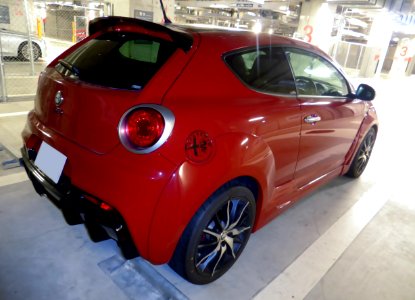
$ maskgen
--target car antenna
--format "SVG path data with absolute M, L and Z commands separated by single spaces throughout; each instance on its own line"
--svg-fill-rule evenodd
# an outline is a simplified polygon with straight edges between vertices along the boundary
M 164 20 L 164 24 L 171 24 L 172 22 L 167 16 L 164 5 L 162 0 L 160 0 L 160 4 L 162 11 Z

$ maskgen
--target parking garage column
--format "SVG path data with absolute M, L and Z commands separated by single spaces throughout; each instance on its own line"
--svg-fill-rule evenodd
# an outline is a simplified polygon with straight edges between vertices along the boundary
M 130 11 L 131 1 L 127 0 L 110 0 L 110 1 L 112 5 L 112 13 L 114 16 L 131 17 Z
M 130 16 L 136 18 L 154 22 L 157 23 L 164 23 L 164 18 L 160 0 L 130 0 L 131 8 L 130 12 Z M 170 21 L 174 22 L 174 0 L 162 0 L 163 4 L 167 17 Z
M 390 41 L 392 37 L 393 29 L 393 24 L 391 16 L 387 12 L 379 14 L 374 17 L 370 31 L 368 36 L 368 40 L 366 49 L 363 55 L 359 76 L 364 77 L 372 77 L 376 75 L 380 75 L 382 68 L 387 52 Z
M 404 38 L 399 41 L 393 60 L 393 63 L 391 68 L 390 75 L 398 76 L 407 75 L 412 75 L 413 64 L 412 60 L 415 54 L 415 39 Z
M 297 32 L 300 37 L 306 41 L 316 45 L 324 51 L 328 52 L 330 45 L 331 32 L 333 27 L 335 10 L 335 6 L 329 4 L 322 0 L 317 0 L 315 1 L 304 1 L 302 5 L 298 29 Z
M 415 75 L 415 39 L 414 37 L 411 41 L 411 49 L 410 49 L 412 53 L 408 55 L 408 66 L 407 64 L 406 72 L 406 76 L 408 76 Z M 411 56 L 409 56 L 409 55 L 413 55 Z

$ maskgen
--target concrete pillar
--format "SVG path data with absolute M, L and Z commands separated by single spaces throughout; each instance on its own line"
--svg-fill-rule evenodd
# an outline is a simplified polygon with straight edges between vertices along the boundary
M 376 16 L 373 20 L 368 40 L 367 47 L 363 55 L 361 68 L 358 76 L 365 77 L 372 77 L 376 75 L 380 75 L 383 64 L 386 56 L 390 41 L 392 37 L 393 29 L 391 16 L 387 13 L 383 13 Z
M 407 75 L 411 75 L 413 67 L 412 59 L 415 54 L 415 39 L 403 38 L 398 43 L 390 73 L 390 75 L 397 76 Z
M 130 12 L 131 0 L 112 0 L 108 1 L 110 2 L 113 8 L 112 14 L 115 16 L 131 17 L 134 16 L 130 14 Z
M 164 19 L 160 3 L 160 0 L 130 0 L 130 15 L 133 17 L 140 18 L 157 23 L 164 23 Z M 163 2 L 167 17 L 173 22 L 175 17 L 174 12 L 174 0 L 163 0 Z
M 311 1 L 304 1 L 302 5 L 300 18 L 297 32 L 298 36 L 306 41 L 318 46 L 321 50 L 328 52 L 331 45 L 331 33 L 334 21 L 335 6 L 330 5 L 323 0 L 315 0 Z
M 405 75 L 408 76 L 415 75 L 415 53 L 410 60 L 409 60 L 407 69 Z

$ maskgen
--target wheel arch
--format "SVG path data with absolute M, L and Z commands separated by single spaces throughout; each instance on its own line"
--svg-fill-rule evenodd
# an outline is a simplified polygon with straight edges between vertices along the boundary
M 255 137 L 248 137 L 243 134 L 228 134 L 216 140 L 217 147 L 233 144 L 233 147 L 227 147 L 225 151 L 217 152 L 214 158 L 208 163 L 200 165 L 185 161 L 179 166 L 162 193 L 155 210 L 151 226 L 148 235 L 147 252 L 142 254 L 152 263 L 161 264 L 169 261 L 183 232 L 199 208 L 216 192 L 224 187 L 239 185 L 246 187 L 253 193 L 256 203 L 256 209 L 254 231 L 263 207 L 264 199 L 272 193 L 271 182 L 273 178 L 275 167 L 274 158 L 270 149 L 264 142 Z M 240 151 L 241 142 L 244 146 L 245 151 Z M 221 174 L 213 178 L 212 174 Z M 247 137 L 248 143 L 243 144 Z
M 367 134 L 371 128 L 374 128 L 377 135 L 379 129 L 378 126 L 379 126 L 377 116 L 375 111 L 373 107 L 370 107 L 367 116 L 363 120 L 359 130 L 353 143 L 347 155 L 346 156 L 345 161 L 342 172 L 342 175 L 346 174 L 350 168 L 356 154 L 362 142 Z

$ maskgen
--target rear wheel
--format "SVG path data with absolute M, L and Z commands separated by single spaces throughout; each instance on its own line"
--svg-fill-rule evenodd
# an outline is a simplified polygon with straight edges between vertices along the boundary
M 365 137 L 357 152 L 355 157 L 350 168 L 346 174 L 346 176 L 354 178 L 358 178 L 362 174 L 366 167 L 369 161 L 373 148 L 376 138 L 376 130 L 373 128 L 371 128 Z
M 170 264 L 173 269 L 182 276 L 191 282 L 197 284 L 206 284 L 215 280 L 224 274 L 233 264 L 242 252 L 250 236 L 254 222 L 256 205 L 254 197 L 252 193 L 248 188 L 241 186 L 230 186 L 232 187 L 222 188 L 217 192 L 202 205 L 186 228 L 180 240 Z
M 19 59 L 27 61 L 30 60 L 30 48 L 28 42 L 24 42 L 20 44 L 18 51 L 18 57 Z M 33 60 L 36 61 L 40 58 L 41 54 L 41 50 L 39 46 L 36 43 L 32 42 Z

